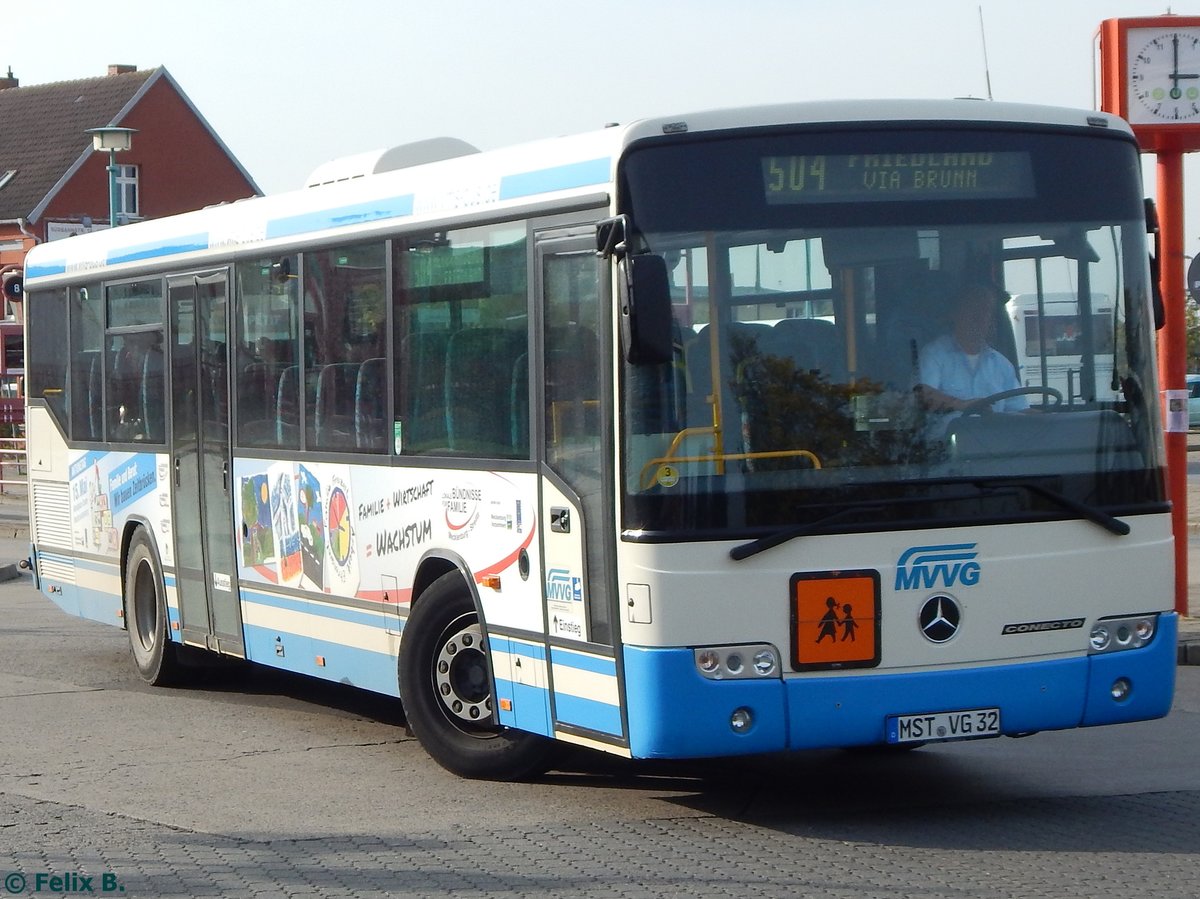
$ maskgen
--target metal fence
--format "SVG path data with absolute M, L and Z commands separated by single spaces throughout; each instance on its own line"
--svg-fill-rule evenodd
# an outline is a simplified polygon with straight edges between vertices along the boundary
M 24 492 L 27 486 L 26 437 L 0 437 L 0 493 Z M 21 488 L 17 492 L 14 488 Z

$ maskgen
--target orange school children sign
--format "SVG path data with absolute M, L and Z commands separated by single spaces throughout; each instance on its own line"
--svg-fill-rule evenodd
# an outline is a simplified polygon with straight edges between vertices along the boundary
M 880 662 L 880 582 L 878 572 L 873 570 L 799 572 L 791 578 L 792 624 L 792 663 L 795 670 L 873 667 Z

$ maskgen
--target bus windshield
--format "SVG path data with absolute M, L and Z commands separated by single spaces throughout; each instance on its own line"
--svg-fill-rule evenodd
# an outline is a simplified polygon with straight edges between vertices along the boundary
M 621 207 L 635 228 L 629 251 L 658 254 L 666 259 L 672 291 L 674 360 L 660 365 L 625 365 L 622 378 L 623 526 L 627 539 L 730 539 L 793 529 L 814 533 L 1073 518 L 1082 507 L 1113 516 L 1163 509 L 1162 457 L 1152 369 L 1150 291 L 1136 146 L 1100 131 L 938 128 L 746 133 L 670 144 L 648 141 L 631 149 L 620 172 Z M 964 296 L 973 294 L 983 312 L 974 347 L 959 331 Z

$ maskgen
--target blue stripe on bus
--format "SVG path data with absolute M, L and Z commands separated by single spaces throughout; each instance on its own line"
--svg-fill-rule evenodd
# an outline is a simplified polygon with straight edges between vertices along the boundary
M 243 625 L 245 651 L 247 660 L 270 667 L 330 680 L 392 696 L 399 696 L 395 657 L 387 654 L 252 625 Z M 316 656 L 324 656 L 325 666 L 317 665 Z M 277 646 L 283 648 L 283 655 L 278 654 Z
M 624 647 L 630 751 L 637 758 L 705 757 L 884 743 L 888 716 L 998 707 L 1004 734 L 1063 729 L 1161 717 L 1169 709 L 1176 657 L 1175 615 L 1162 615 L 1158 637 L 1146 648 L 1101 655 L 943 671 L 820 676 L 714 681 L 703 678 L 696 672 L 692 650 Z M 740 708 L 749 709 L 755 720 L 749 730 L 736 734 L 729 725 L 731 713 Z M 1110 686 L 1117 677 L 1127 677 L 1136 687 L 1123 702 L 1111 699 Z
M 514 727 L 545 736 L 553 736 L 549 713 L 548 693 L 546 689 L 532 685 L 520 684 L 501 678 L 496 678 L 495 683 L 498 711 L 498 720 L 503 726 Z M 511 708 L 505 709 L 499 704 L 502 699 L 509 699 Z
M 248 589 L 244 585 L 241 589 L 241 599 L 245 602 L 253 603 L 257 605 L 310 614 L 321 617 L 378 628 L 382 628 L 384 624 L 384 613 L 382 609 L 375 612 L 344 607 L 320 601 L 263 593 Z
M 109 624 L 120 626 L 123 620 L 120 613 L 123 607 L 122 598 L 107 592 L 76 585 L 77 614 L 83 618 Z
M 568 667 L 612 677 L 616 677 L 616 668 L 615 659 L 588 655 L 558 647 L 552 647 L 552 664 Z
M 149 243 L 111 251 L 106 258 L 107 263 L 112 265 L 206 250 L 209 246 L 209 236 L 207 232 L 166 238 Z
M 616 706 L 594 700 L 557 692 L 555 692 L 555 715 L 558 722 L 587 728 L 600 732 L 621 737 L 623 733 L 620 708 Z
M 607 157 L 501 177 L 499 199 L 508 200 L 609 182 L 611 174 L 611 160 Z
M 65 274 L 67 269 L 65 260 L 54 260 L 28 267 L 25 271 L 25 278 L 30 279 Z
M 337 208 L 307 213 L 268 221 L 266 225 L 266 237 L 270 239 L 318 231 L 390 218 L 407 217 L 413 215 L 414 195 L 408 194 L 390 198 L 383 198 Z
M 545 646 L 541 644 L 522 641 L 504 636 L 489 634 L 489 639 L 492 650 L 512 654 L 518 654 L 543 661 L 546 659 L 546 653 Z

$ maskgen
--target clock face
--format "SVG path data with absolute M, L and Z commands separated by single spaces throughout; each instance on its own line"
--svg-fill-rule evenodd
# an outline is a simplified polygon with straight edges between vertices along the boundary
M 1128 120 L 1135 124 L 1200 124 L 1200 28 L 1185 28 L 1169 29 L 1150 28 L 1146 29 L 1130 29 L 1127 33 L 1127 66 Z

